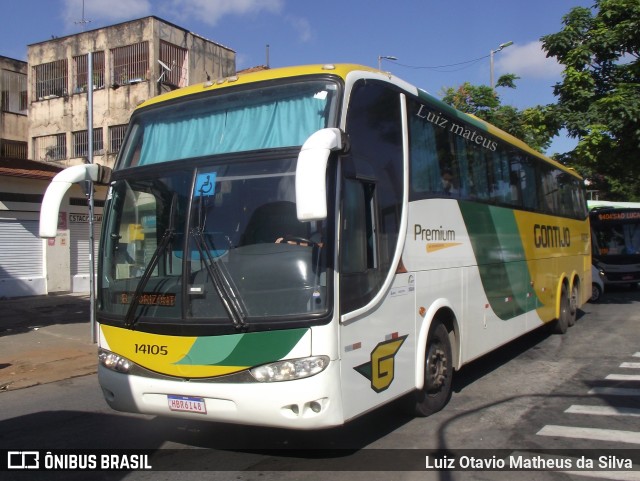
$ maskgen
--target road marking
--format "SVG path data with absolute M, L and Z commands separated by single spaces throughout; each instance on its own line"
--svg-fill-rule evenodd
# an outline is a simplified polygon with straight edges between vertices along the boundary
M 633 357 L 640 357 L 640 352 L 637 352 L 633 354 Z
M 619 366 L 622 368 L 640 369 L 640 362 L 624 362 Z
M 575 427 L 552 425 L 546 425 L 536 434 L 543 436 L 566 437 L 564 438 L 584 439 L 619 442 L 630 444 L 640 444 L 640 433 L 636 432 L 604 429 Z
M 640 409 L 622 407 L 606 406 L 573 405 L 564 411 L 567 413 L 612 416 L 625 416 L 640 417 Z
M 609 380 L 628 381 L 640 381 L 640 375 L 622 374 L 609 374 L 611 375 L 607 375 L 605 379 Z
M 617 396 L 640 396 L 640 389 L 625 388 L 603 387 L 597 387 L 589 390 L 588 394 L 608 395 Z

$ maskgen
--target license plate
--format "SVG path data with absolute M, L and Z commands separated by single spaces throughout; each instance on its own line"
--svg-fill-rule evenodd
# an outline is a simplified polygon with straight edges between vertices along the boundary
M 206 405 L 203 398 L 186 396 L 168 395 L 168 405 L 170 410 L 174 411 L 189 412 L 201 414 L 206 414 Z

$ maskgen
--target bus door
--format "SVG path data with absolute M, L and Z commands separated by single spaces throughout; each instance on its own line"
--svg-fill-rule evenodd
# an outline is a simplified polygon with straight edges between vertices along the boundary
M 397 235 L 389 236 L 380 232 L 381 228 L 375 217 L 375 187 L 371 183 L 346 179 L 343 190 L 343 207 L 341 217 L 340 282 L 340 313 L 353 313 L 341 316 L 340 354 L 342 359 L 342 382 L 345 416 L 349 418 L 397 396 L 411 388 L 415 382 L 415 374 L 413 368 L 415 356 L 415 293 L 414 276 L 407 273 L 391 273 L 384 258 L 390 242 L 395 246 Z M 379 291 L 388 275 L 393 276 L 393 282 L 386 292 Z M 382 300 L 373 306 L 371 302 L 378 293 L 383 295 Z
M 399 255 L 398 251 L 404 243 L 405 233 L 402 229 L 404 212 L 403 141 L 402 104 L 404 97 L 398 92 L 374 81 L 354 83 L 347 112 L 346 132 L 350 143 L 349 153 L 340 159 L 340 214 L 338 260 L 339 286 L 341 378 L 345 418 L 350 418 L 406 392 L 415 384 L 414 362 L 415 356 L 415 306 L 413 277 L 406 273 L 396 273 Z

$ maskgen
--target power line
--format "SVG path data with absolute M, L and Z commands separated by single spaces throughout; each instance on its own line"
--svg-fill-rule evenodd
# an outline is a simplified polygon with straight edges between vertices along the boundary
M 476 63 L 491 56 L 489 55 L 485 55 L 475 59 L 450 64 L 431 66 L 421 66 L 409 65 L 405 64 L 395 61 L 392 62 L 395 64 L 406 68 L 417 69 L 428 69 L 435 70 L 444 68 L 455 67 L 465 65 L 458 69 L 450 70 L 444 72 L 452 72 L 462 70 L 471 66 Z

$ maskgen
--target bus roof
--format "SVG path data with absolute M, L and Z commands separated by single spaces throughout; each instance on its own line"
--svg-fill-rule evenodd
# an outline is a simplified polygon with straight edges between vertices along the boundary
M 621 202 L 609 201 L 591 200 L 587 200 L 587 205 L 590 212 L 595 209 L 604 208 L 632 209 L 640 209 L 640 202 Z
M 250 72 L 208 81 L 175 90 L 149 99 L 141 104 L 138 108 L 142 108 L 152 104 L 159 103 L 172 99 L 190 95 L 206 91 L 233 86 L 265 81 L 299 76 L 319 74 L 329 74 L 336 75 L 344 79 L 351 71 L 380 72 L 376 69 L 360 65 L 352 64 L 315 64 L 317 65 L 294 66 L 270 69 L 270 68 Z

